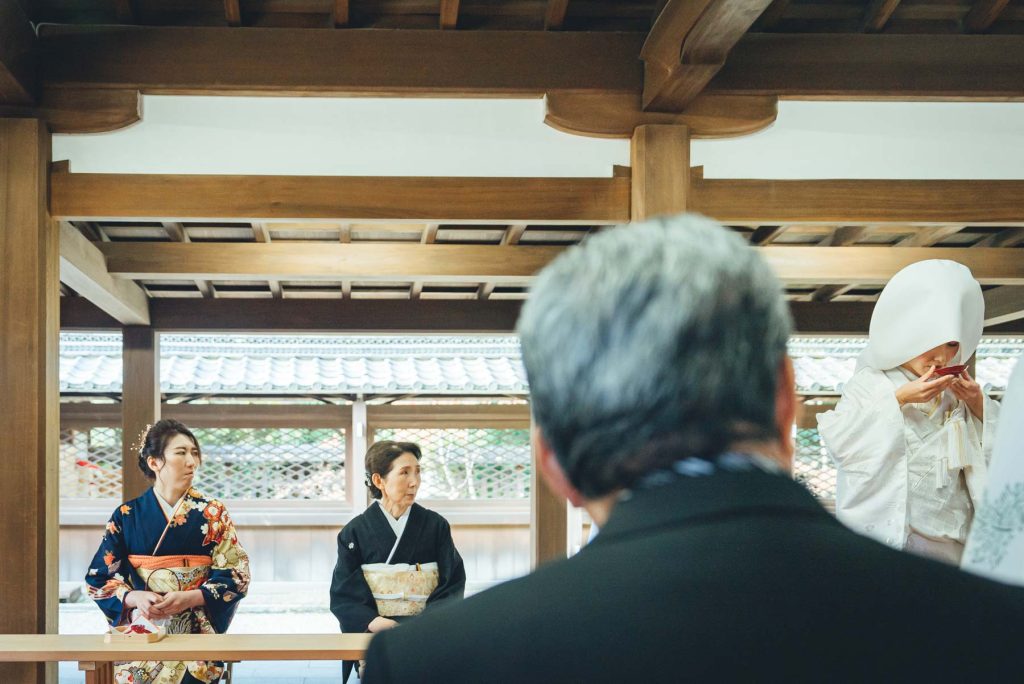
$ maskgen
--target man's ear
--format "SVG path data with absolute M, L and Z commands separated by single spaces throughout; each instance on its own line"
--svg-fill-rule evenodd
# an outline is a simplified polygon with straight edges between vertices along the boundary
M 795 421 L 798 404 L 795 382 L 795 373 L 791 359 L 786 354 L 780 365 L 775 396 L 775 418 L 780 450 L 781 465 L 791 471 L 794 454 L 793 426 Z
M 536 461 L 536 466 L 543 480 L 555 494 L 568 500 L 573 507 L 582 507 L 585 500 L 583 496 L 570 482 L 563 469 L 558 461 L 554 451 L 538 426 L 534 425 L 531 429 L 531 443 Z

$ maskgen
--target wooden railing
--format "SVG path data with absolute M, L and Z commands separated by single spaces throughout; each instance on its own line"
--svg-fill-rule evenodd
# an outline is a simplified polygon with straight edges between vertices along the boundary
M 170 635 L 155 643 L 125 641 L 105 643 L 102 635 L 30 635 L 0 635 L 0 662 L 38 662 L 77 661 L 86 675 L 86 684 L 111 684 L 113 680 L 113 663 L 136 660 L 213 660 L 234 662 L 252 660 L 363 660 L 371 634 L 349 634 L 231 635 L 227 634 L 205 635 Z

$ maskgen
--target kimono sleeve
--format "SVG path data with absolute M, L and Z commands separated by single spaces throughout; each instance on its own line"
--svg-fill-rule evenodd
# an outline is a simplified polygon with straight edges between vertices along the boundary
M 890 381 L 881 373 L 868 368 L 857 373 L 847 384 L 836 409 L 818 415 L 818 427 L 825 446 L 840 469 L 868 476 L 874 476 L 893 466 L 906 448 L 903 416 Z
M 209 576 L 200 589 L 204 595 L 206 613 L 217 633 L 224 633 L 230 624 L 239 602 L 246 594 L 251 578 L 248 555 L 238 541 L 235 528 L 226 510 L 220 502 L 211 502 L 203 513 L 207 520 L 205 530 L 208 540 L 214 544 L 211 554 L 211 567 Z
M 89 567 L 85 580 L 88 586 L 88 594 L 102 610 L 108 622 L 113 625 L 119 625 L 127 621 L 127 610 L 123 603 L 125 595 L 134 589 L 130 577 L 127 547 L 124 536 L 124 523 L 123 516 L 130 513 L 130 507 L 125 505 L 117 509 L 106 524 L 104 534 L 99 547 Z
M 368 631 L 369 623 L 378 616 L 376 604 L 371 591 L 363 575 L 361 567 L 363 563 L 362 551 L 350 523 L 338 534 L 338 559 L 332 578 L 330 590 L 330 609 L 339 621 L 342 631 L 348 633 L 364 633 Z
M 466 574 L 463 561 L 454 544 L 449 523 L 438 515 L 438 524 L 435 542 L 437 551 L 437 559 L 439 574 L 439 582 L 437 587 L 426 600 L 428 604 L 452 598 L 461 599 L 464 595 L 466 580 Z

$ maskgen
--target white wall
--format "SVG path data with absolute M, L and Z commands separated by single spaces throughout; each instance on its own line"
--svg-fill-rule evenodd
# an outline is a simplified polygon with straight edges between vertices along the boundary
M 612 164 L 629 164 L 629 141 L 586 138 L 557 132 L 543 124 L 544 106 L 542 100 L 276 98 L 145 96 L 143 122 L 115 133 L 54 137 L 53 159 L 71 159 L 72 172 L 477 176 L 610 176 Z M 781 102 L 777 123 L 759 134 L 727 140 L 693 142 L 692 164 L 704 165 L 707 178 L 953 178 L 1024 179 L 1024 103 L 879 103 Z

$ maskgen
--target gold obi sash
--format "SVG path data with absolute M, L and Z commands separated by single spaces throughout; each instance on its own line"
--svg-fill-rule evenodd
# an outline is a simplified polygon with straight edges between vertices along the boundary
M 439 583 L 438 563 L 414 564 L 416 565 L 376 563 L 361 565 L 364 577 L 373 595 L 379 615 L 386 617 L 408 616 L 417 615 L 425 609 L 427 599 Z
M 129 562 L 143 580 L 145 590 L 161 593 L 198 589 L 209 577 L 211 562 L 210 556 L 195 555 L 148 556 L 143 555 L 128 555 Z

